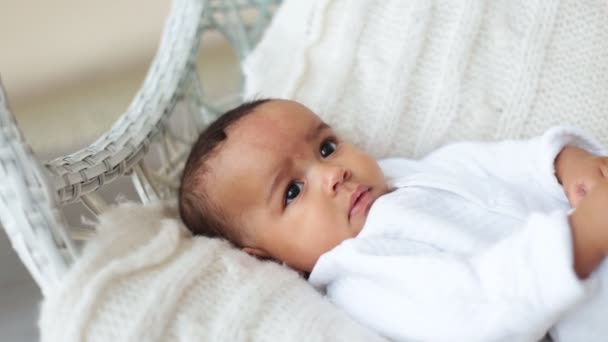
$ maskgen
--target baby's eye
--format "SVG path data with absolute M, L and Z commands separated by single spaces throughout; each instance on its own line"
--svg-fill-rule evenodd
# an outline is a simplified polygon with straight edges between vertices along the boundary
M 291 182 L 287 187 L 287 189 L 285 195 L 285 199 L 284 201 L 285 205 L 289 205 L 293 200 L 295 200 L 300 193 L 302 188 L 302 183 L 296 182 Z
M 335 152 L 337 145 L 335 141 L 331 140 L 326 140 L 320 144 L 320 154 L 323 158 L 327 158 L 330 155 Z

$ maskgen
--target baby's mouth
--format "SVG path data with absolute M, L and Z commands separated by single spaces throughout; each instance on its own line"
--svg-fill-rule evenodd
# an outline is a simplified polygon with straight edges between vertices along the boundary
M 355 216 L 359 215 L 364 214 L 371 205 L 373 201 L 373 196 L 371 192 L 371 188 L 368 186 L 360 185 L 356 189 L 351 196 L 350 208 L 349 215 L 349 219 Z

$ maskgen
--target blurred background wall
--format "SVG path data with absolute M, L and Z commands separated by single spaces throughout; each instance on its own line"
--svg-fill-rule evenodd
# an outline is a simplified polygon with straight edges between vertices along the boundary
M 0 76 L 7 92 L 12 109 L 26 138 L 41 160 L 45 160 L 76 150 L 88 144 L 109 128 L 117 117 L 124 111 L 143 80 L 158 45 L 164 22 L 170 7 L 170 0 L 91 1 L 87 0 L 23 1 L 17 0 L 3 0 L 0 4 Z M 11 249 L 3 229 L 0 229 L 0 333 L 2 341 L 37 341 L 36 321 L 41 294 Z M 228 46 L 215 37 L 205 37 L 203 52 L 199 56 L 199 72 L 204 74 L 206 85 L 211 96 L 219 96 L 233 90 L 238 83 L 238 73 L 234 67 L 235 60 Z
M 3 0 L 0 6 L 0 73 L 18 121 L 34 150 L 42 154 L 71 148 L 82 144 L 108 127 L 126 106 L 142 80 L 155 51 L 165 18 L 170 6 L 169 0 L 90 1 L 86 0 L 26 1 L 14 0 Z

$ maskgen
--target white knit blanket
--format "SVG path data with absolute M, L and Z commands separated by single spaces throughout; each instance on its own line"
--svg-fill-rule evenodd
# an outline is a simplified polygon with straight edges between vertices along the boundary
M 605 0 L 461 0 L 356 0 L 286 0 L 264 38 L 245 63 L 247 96 L 266 96 L 297 99 L 313 108 L 345 135 L 377 157 L 396 156 L 419 156 L 448 141 L 532 137 L 557 124 L 570 124 L 592 132 L 604 144 L 608 144 L 608 27 L 605 23 L 608 13 Z
M 90 244 L 59 287 L 49 293 L 42 305 L 40 321 L 41 341 L 73 342 L 82 341 L 303 341 L 385 341 L 354 322 L 324 299 L 296 272 L 272 262 L 261 262 L 219 240 L 191 236 L 176 217 L 176 211 L 167 207 L 124 204 L 103 215 L 97 229 L 100 235 Z

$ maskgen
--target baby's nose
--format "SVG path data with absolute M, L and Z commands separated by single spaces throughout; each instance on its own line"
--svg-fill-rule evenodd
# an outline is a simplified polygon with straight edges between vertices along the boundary
M 343 184 L 347 180 L 352 176 L 350 170 L 344 167 L 336 165 L 328 166 L 325 176 L 326 180 L 326 184 L 325 188 L 332 193 L 337 193 L 339 186 Z

